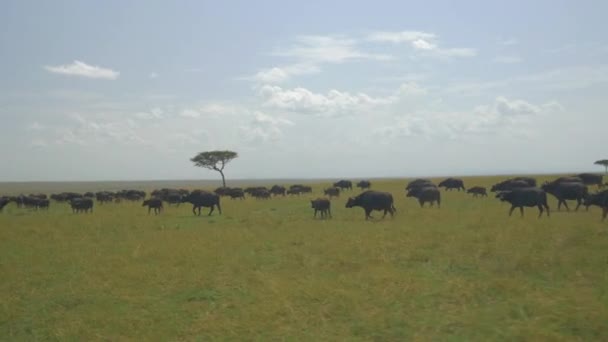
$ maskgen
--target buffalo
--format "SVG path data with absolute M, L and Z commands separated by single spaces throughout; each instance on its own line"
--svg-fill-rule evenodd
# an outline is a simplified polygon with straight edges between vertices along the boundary
M 275 196 L 282 195 L 280 196 L 285 196 L 286 194 L 286 188 L 283 186 L 277 185 L 273 185 L 270 190 L 270 193 Z
M 112 202 L 112 201 L 114 198 L 114 194 L 110 192 L 106 191 L 100 191 L 95 194 L 95 197 L 100 204 L 102 204 Z
M 355 185 L 358 187 L 362 190 L 371 188 L 371 182 L 368 180 L 361 180 Z
M 89 212 L 92 213 L 93 211 L 93 200 L 90 198 L 80 197 L 82 198 L 74 198 L 69 201 L 70 205 L 74 213 L 79 213 L 83 212 L 85 213 Z
M 508 179 L 504 181 L 498 183 L 492 186 L 490 191 L 494 192 L 501 191 L 509 191 L 517 188 L 536 187 L 536 181 L 534 178 L 524 177 L 515 177 L 517 178 Z
M 349 198 L 346 204 L 346 208 L 351 208 L 356 206 L 364 208 L 366 221 L 371 217 L 372 210 L 384 211 L 383 219 L 386 216 L 387 212 L 391 214 L 391 218 L 396 211 L 394 204 L 393 197 L 391 193 L 369 190 L 368 190 L 355 197 Z
M 287 194 L 299 194 L 297 195 L 304 193 L 312 193 L 312 189 L 310 186 L 300 185 L 302 184 L 298 184 L 290 186 L 290 188 L 287 192 Z
M 352 190 L 352 182 L 348 180 L 341 180 L 332 184 L 334 185 L 332 186 L 340 188 L 342 190 L 347 190 L 345 189 Z
M 524 206 L 529 207 L 538 207 L 539 211 L 539 219 L 542 215 L 544 210 L 546 210 L 546 215 L 550 216 L 550 210 L 547 204 L 547 199 L 546 192 L 541 189 L 533 187 L 528 187 L 524 188 L 515 188 L 512 190 L 498 192 L 496 196 L 498 198 L 502 201 L 509 202 L 511 205 L 509 216 L 511 216 L 513 211 L 518 207 L 523 218 Z
M 602 208 L 602 220 L 605 220 L 608 214 L 608 189 L 600 192 L 588 195 L 584 201 L 584 205 L 588 207 L 594 205 Z
M 192 212 L 197 216 L 197 208 L 199 217 L 201 213 L 201 207 L 210 207 L 210 210 L 208 214 L 210 216 L 214 210 L 216 206 L 220 215 L 222 213 L 220 203 L 220 198 L 217 194 L 202 190 L 196 190 L 185 196 L 181 199 L 182 203 L 186 203 L 187 202 L 193 204 Z
M 577 211 L 583 202 L 584 198 L 588 197 L 588 192 L 587 188 L 583 183 L 579 182 L 547 182 L 540 187 L 546 192 L 556 197 L 558 201 L 558 212 L 563 204 L 569 212 L 569 208 L 566 201 L 567 200 L 577 200 L 577 205 L 575 210 Z
M 314 200 L 311 200 L 311 207 L 314 209 L 314 213 L 313 217 L 316 218 L 317 212 L 320 211 L 320 214 L 321 218 L 326 218 L 328 215 L 331 219 L 331 201 L 325 198 L 318 198 Z
M 228 196 L 232 199 L 238 199 L 236 198 L 243 200 L 245 199 L 245 194 L 242 188 L 230 188 L 228 192 Z
M 473 194 L 473 197 L 479 197 L 477 196 L 488 197 L 487 192 L 485 187 L 477 186 L 476 186 L 467 190 L 467 193 Z
M 583 173 L 576 175 L 576 176 L 580 178 L 585 185 L 597 185 L 599 189 L 600 188 L 603 187 L 603 177 L 602 175 L 587 173 Z
M 336 187 L 332 187 L 324 190 L 324 194 L 328 196 L 331 200 L 331 197 L 339 197 L 340 193 L 340 188 Z
M 416 179 L 409 182 L 405 189 L 408 190 L 409 190 L 416 187 L 429 186 L 434 186 L 434 185 L 431 180 L 426 179 L 422 179 L 418 178 L 420 179 Z
M 443 187 L 447 190 L 457 189 L 458 191 L 462 190 L 465 191 L 465 188 L 464 183 L 462 179 L 452 178 L 451 177 L 444 180 L 438 184 L 438 187 Z
M 9 202 L 10 204 L 10 199 L 5 197 L 0 197 L 0 211 L 1 213 L 3 209 Z
M 440 207 L 441 201 L 441 196 L 440 192 L 438 188 L 434 186 L 420 186 L 418 187 L 413 187 L 407 192 L 406 197 L 412 197 L 417 198 L 421 207 L 424 207 L 425 203 L 429 202 L 431 207 L 433 206 L 436 201 L 438 208 Z
M 143 201 L 142 206 L 147 206 L 148 208 L 148 214 L 150 214 L 150 212 L 153 208 L 156 215 L 160 214 L 163 209 L 163 203 L 161 199 L 159 198 L 150 198 L 152 199 L 145 200 Z

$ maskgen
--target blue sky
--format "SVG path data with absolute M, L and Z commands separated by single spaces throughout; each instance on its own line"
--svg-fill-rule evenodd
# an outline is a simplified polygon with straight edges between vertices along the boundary
M 5 1 L 0 6 L 0 141 L 6 149 L 0 181 L 35 180 L 94 180 L 216 178 L 212 172 L 194 168 L 188 158 L 203 150 L 234 149 L 241 156 L 227 167 L 227 178 L 363 177 L 596 171 L 593 161 L 607 157 L 604 130 L 608 123 L 605 95 L 608 89 L 608 26 L 603 17 L 608 11 L 608 3 L 599 1 L 514 1 L 501 4 L 484 1 L 367 2 L 337 1 L 282 2 L 132 1 Z

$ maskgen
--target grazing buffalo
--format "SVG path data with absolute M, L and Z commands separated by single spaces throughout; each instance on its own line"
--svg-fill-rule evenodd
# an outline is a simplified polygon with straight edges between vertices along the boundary
M 3 209 L 9 202 L 10 204 L 10 199 L 5 197 L 0 197 L 0 211 L 1 213 Z
M 201 211 L 201 207 L 209 207 L 211 208 L 208 215 L 210 216 L 214 210 L 216 206 L 220 215 L 221 214 L 220 197 L 216 194 L 207 191 L 201 190 L 196 190 L 185 196 L 181 199 L 182 203 L 186 203 L 187 202 L 193 204 L 193 208 L 192 210 L 195 215 L 197 214 L 196 210 L 198 209 L 198 214 L 200 217 Z
M 446 190 L 450 190 L 454 189 L 465 191 L 465 188 L 464 183 L 462 179 L 452 178 L 451 177 L 444 180 L 438 184 L 438 187 L 445 187 Z
M 220 196 L 229 196 L 231 189 L 232 188 L 226 187 L 220 187 L 216 189 L 215 188 L 214 193 Z
M 588 207 L 593 205 L 602 208 L 602 220 L 605 220 L 608 214 L 608 189 L 600 192 L 588 195 L 584 201 L 584 205 Z
M 228 192 L 228 196 L 232 199 L 239 199 L 244 200 L 245 198 L 245 194 L 242 188 L 231 188 Z
M 324 190 L 324 194 L 330 197 L 331 200 L 331 197 L 339 197 L 340 193 L 340 188 L 336 187 L 332 187 Z
M 419 187 L 413 187 L 407 192 L 406 197 L 412 197 L 417 198 L 421 207 L 423 207 L 425 203 L 429 202 L 431 207 L 433 206 L 436 201 L 438 208 L 440 207 L 441 200 L 441 196 L 440 192 L 438 188 L 434 186 L 421 186 Z
M 270 193 L 275 196 L 282 195 L 280 196 L 285 196 L 286 194 L 286 188 L 283 186 L 277 185 L 273 185 L 270 190 Z
M 391 214 L 391 218 L 396 211 L 396 209 L 393 204 L 393 197 L 391 193 L 369 190 L 368 190 L 355 197 L 349 198 L 346 204 L 346 208 L 351 208 L 356 206 L 364 208 L 365 214 L 366 221 L 371 217 L 372 210 L 384 211 L 383 219 L 386 216 L 387 212 Z
M 250 193 L 251 196 L 257 199 L 270 199 L 271 195 L 270 191 L 267 188 L 263 187 L 262 188 L 258 188 L 254 190 Z
M 138 190 L 121 190 L 116 193 L 116 198 L 119 199 L 130 201 L 138 201 L 143 200 L 146 196 L 146 192 Z
M 114 194 L 110 192 L 106 191 L 100 191 L 95 194 L 95 197 L 100 204 L 102 204 L 112 202 L 112 201 L 114 198 Z
M 358 187 L 362 190 L 371 188 L 371 182 L 368 180 L 361 180 L 355 185 Z
M 536 187 L 536 180 L 532 178 L 526 177 L 517 177 L 500 182 L 492 186 L 491 189 L 492 192 L 501 191 L 509 191 L 517 188 Z
M 599 189 L 600 188 L 603 187 L 603 177 L 602 175 L 587 173 L 582 173 L 575 176 L 579 177 L 582 180 L 585 185 L 597 185 Z
M 161 199 L 159 198 L 150 198 L 152 199 L 145 200 L 143 201 L 142 206 L 148 206 L 148 215 L 153 208 L 156 215 L 160 214 L 163 209 L 163 203 Z
M 473 187 L 468 190 L 467 189 L 467 193 L 473 194 L 473 197 L 479 197 L 477 196 L 487 197 L 487 192 L 485 187 L 478 186 L 474 186 L 476 187 Z
M 331 219 L 331 201 L 325 198 L 318 198 L 314 200 L 311 200 L 311 206 L 314 210 L 314 213 L 313 217 L 316 218 L 317 212 L 320 211 L 321 215 L 320 213 L 321 218 L 326 218 L 328 215 Z
M 576 176 L 568 176 L 564 177 L 560 177 L 550 182 L 553 183 L 564 183 L 562 182 L 571 183 L 583 183 L 583 181 L 580 177 Z
M 416 179 L 409 182 L 405 189 L 408 190 L 409 190 L 413 188 L 427 186 L 436 186 L 430 180 L 426 179 L 422 179 L 418 178 L 420 179 Z
M 87 192 L 85 193 L 84 193 L 83 197 L 91 198 L 95 198 L 95 194 L 92 192 Z
M 312 193 L 312 189 L 310 186 L 300 185 L 302 184 L 298 184 L 290 186 L 290 188 L 287 192 L 287 194 L 299 194 L 297 195 L 304 193 Z
M 74 198 L 69 201 L 70 205 L 74 213 L 79 213 L 83 212 L 85 213 L 89 212 L 92 213 L 93 211 L 93 200 L 90 198 L 80 197 L 82 198 Z
M 588 191 L 586 185 L 580 182 L 558 182 L 555 181 L 551 182 L 547 182 L 540 187 L 546 192 L 556 197 L 558 201 L 558 211 L 561 210 L 561 205 L 563 204 L 569 212 L 569 208 L 567 204 L 566 200 L 577 200 L 577 205 L 575 210 L 577 211 L 583 202 L 583 201 L 588 195 Z
M 332 186 L 340 188 L 342 190 L 349 189 L 347 190 L 352 190 L 352 182 L 348 180 L 341 180 L 332 184 L 334 185 Z
M 509 217 L 515 209 L 519 207 L 522 218 L 524 211 L 523 207 L 538 207 L 539 211 L 539 219 L 541 216 L 545 208 L 548 217 L 550 214 L 550 210 L 547 204 L 547 199 L 546 192 L 541 189 L 533 187 L 527 187 L 525 188 L 516 188 L 512 190 L 498 192 L 496 197 L 503 201 L 509 202 L 511 204 L 511 208 L 509 212 Z

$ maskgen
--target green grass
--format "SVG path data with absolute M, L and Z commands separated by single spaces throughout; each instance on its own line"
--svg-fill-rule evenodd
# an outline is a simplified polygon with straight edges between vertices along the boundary
M 67 205 L 52 203 L 50 212 L 36 212 L 18 209 L 11 203 L 0 216 L 0 340 L 12 341 L 35 340 L 160 340 L 210 341 L 215 340 L 401 341 L 406 340 L 608 340 L 608 223 L 600 221 L 600 210 L 594 207 L 588 212 L 553 212 L 550 218 L 537 219 L 537 208 L 527 208 L 525 218 L 507 216 L 509 206 L 491 197 L 477 200 L 459 192 L 443 192 L 442 208 L 419 208 L 416 201 L 404 197 L 405 180 L 374 181 L 374 188 L 393 192 L 398 210 L 396 218 L 366 222 L 361 208 L 344 209 L 346 195 L 332 201 L 333 220 L 313 220 L 308 196 L 267 200 L 222 201 L 223 215 L 193 217 L 190 206 L 170 207 L 160 216 L 149 215 L 138 203 L 97 205 L 92 215 L 72 214 Z M 465 178 L 466 185 L 490 185 L 499 178 Z M 326 184 L 314 185 L 317 195 Z M 556 200 L 550 197 L 550 208 L 556 209 Z

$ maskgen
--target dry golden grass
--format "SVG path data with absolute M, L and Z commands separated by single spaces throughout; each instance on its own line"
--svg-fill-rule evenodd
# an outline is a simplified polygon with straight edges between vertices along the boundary
M 599 210 L 566 213 L 553 211 L 550 218 L 537 219 L 537 209 L 527 209 L 525 218 L 507 216 L 508 206 L 491 197 L 478 200 L 458 192 L 443 192 L 442 208 L 419 208 L 416 201 L 404 197 L 404 180 L 374 181 L 374 188 L 393 192 L 398 210 L 396 218 L 366 222 L 361 209 L 344 209 L 346 195 L 332 201 L 333 220 L 313 220 L 307 197 L 236 201 L 222 200 L 224 215 L 193 217 L 188 206 L 170 207 L 160 216 L 149 215 L 137 202 L 96 206 L 93 215 L 72 214 L 67 205 L 52 203 L 50 212 L 36 212 L 19 209 L 10 204 L 0 216 L 0 340 L 163 340 L 349 340 L 401 341 L 406 340 L 608 340 L 608 223 L 601 223 Z M 492 185 L 498 178 L 465 178 L 466 185 Z M 554 209 L 557 201 L 551 197 L 549 205 Z M 325 184 L 315 184 L 317 194 Z

